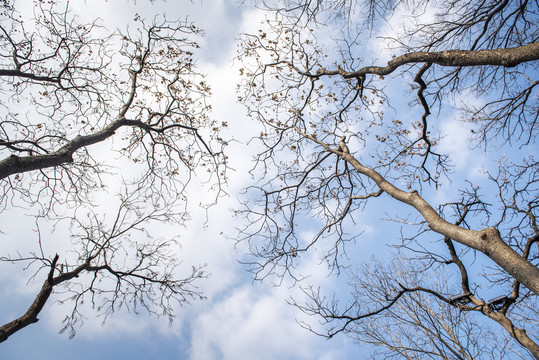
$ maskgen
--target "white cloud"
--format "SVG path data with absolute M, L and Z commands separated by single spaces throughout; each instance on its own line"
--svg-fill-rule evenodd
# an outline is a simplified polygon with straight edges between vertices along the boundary
M 441 132 L 443 137 L 440 142 L 439 148 L 442 153 L 446 153 L 450 155 L 451 161 L 458 171 L 470 167 L 471 163 L 478 161 L 473 156 L 470 146 L 471 132 L 472 128 L 469 124 L 465 123 L 454 117 L 446 120 L 442 123 Z
M 198 204 L 206 199 L 209 193 L 208 186 L 194 182 L 189 190 L 191 220 L 183 227 L 164 226 L 159 229 L 150 229 L 158 235 L 180 235 L 181 249 L 176 250 L 185 267 L 207 263 L 211 277 L 198 283 L 208 300 L 194 303 L 185 308 L 176 309 L 177 319 L 169 329 L 167 319 L 157 319 L 122 311 L 113 314 L 104 325 L 89 304 L 83 313 L 88 316 L 83 327 L 78 329 L 77 336 L 97 342 L 102 338 L 129 337 L 142 340 L 148 332 L 156 330 L 165 336 L 173 335 L 183 339 L 190 326 L 190 359 L 344 359 L 346 339 L 342 337 L 328 342 L 299 327 L 295 321 L 299 311 L 284 301 L 295 292 L 299 296 L 298 290 L 287 287 L 269 288 L 270 282 L 265 282 L 260 286 L 253 285 L 243 267 L 237 262 L 233 239 L 227 239 L 226 235 L 233 234 L 242 219 L 233 219 L 229 209 L 237 205 L 234 196 L 222 198 L 219 204 L 205 211 Z M 134 12 L 146 13 L 148 18 L 166 8 L 168 18 L 174 18 L 188 12 L 201 28 L 206 27 L 207 37 L 205 43 L 208 51 L 215 55 L 202 59 L 199 63 L 213 89 L 214 118 L 229 123 L 229 134 L 235 138 L 228 148 L 231 169 L 227 190 L 232 194 L 245 185 L 249 178 L 248 171 L 251 167 L 251 149 L 247 153 L 245 143 L 257 127 L 253 121 L 246 118 L 243 108 L 236 103 L 235 83 L 239 67 L 230 61 L 234 54 L 232 32 L 258 28 L 262 15 L 254 10 L 243 10 L 241 23 L 236 16 L 229 19 L 230 5 L 222 1 L 210 2 L 198 7 L 170 2 L 149 6 L 145 1 L 137 1 L 136 7 L 129 2 L 100 2 L 72 3 L 74 11 L 82 11 L 86 18 L 102 17 L 108 29 L 123 28 L 123 24 L 132 19 Z M 51 302 L 46 307 L 39 325 L 53 333 L 58 331 L 69 308 L 60 306 Z M 310 275 L 313 282 L 328 284 L 327 269 L 314 255 L 303 260 L 297 272 Z M 62 251 L 70 246 L 69 235 L 47 238 L 46 251 Z M 40 286 L 39 280 L 31 287 L 25 286 L 26 274 L 21 274 L 13 291 L 24 294 L 31 300 Z M 9 246 L 14 250 L 22 248 L 13 241 Z M 20 312 L 19 304 L 10 304 Z M 30 242 L 35 245 L 35 238 Z
M 272 289 L 268 292 L 264 292 L 259 288 L 247 285 L 237 289 L 232 294 L 203 313 L 197 318 L 193 327 L 190 360 L 233 359 L 306 359 L 320 358 L 335 359 L 342 358 L 343 353 L 337 349 L 338 343 L 326 344 L 325 349 L 317 345 L 321 339 L 315 335 L 299 327 L 293 320 L 297 314 L 297 310 L 288 305 L 284 300 L 287 290 L 282 287 Z
M 474 131 L 478 126 L 471 122 L 464 121 L 460 115 L 459 110 L 455 110 L 445 116 L 439 116 L 437 121 L 441 124 L 439 128 L 442 137 L 439 143 L 438 150 L 450 156 L 450 161 L 456 171 L 463 172 L 466 177 L 475 177 L 480 176 L 481 170 L 486 161 L 486 154 L 481 148 L 477 147 L 477 143 L 474 139 Z M 449 99 L 451 105 L 458 109 L 462 108 L 464 104 L 478 106 L 482 105 L 482 99 L 472 93 L 465 91 L 453 100 Z
M 375 33 L 376 36 L 370 36 L 367 44 L 367 48 L 375 60 L 386 62 L 392 59 L 392 56 L 398 56 L 402 54 L 401 45 L 396 39 L 400 34 L 404 34 L 408 30 L 416 28 L 418 24 L 427 24 L 432 22 L 436 11 L 434 3 L 428 1 L 425 5 L 413 6 L 411 7 L 404 2 L 399 4 L 392 15 L 387 21 L 381 22 L 383 25 Z M 397 51 L 394 49 L 400 49 Z

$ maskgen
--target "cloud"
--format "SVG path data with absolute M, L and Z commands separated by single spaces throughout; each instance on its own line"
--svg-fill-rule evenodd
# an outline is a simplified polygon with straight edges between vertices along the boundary
M 317 336 L 299 327 L 293 320 L 297 313 L 297 309 L 291 307 L 284 300 L 287 290 L 282 287 L 265 292 L 255 286 L 247 285 L 239 288 L 220 302 L 214 304 L 196 319 L 192 331 L 190 360 L 233 359 L 306 359 L 320 358 L 333 359 L 342 358 L 343 353 L 337 349 L 338 343 L 326 344 L 325 350 L 316 344 L 321 342 Z
M 441 126 L 441 131 L 443 138 L 440 140 L 439 147 L 442 152 L 450 155 L 451 161 L 458 171 L 470 166 L 470 162 L 474 161 L 470 147 L 470 136 L 472 128 L 470 125 L 459 120 L 455 117 L 451 117 L 444 121 Z
M 367 49 L 374 59 L 381 62 L 386 62 L 391 60 L 393 56 L 398 56 L 402 54 L 402 44 L 396 40 L 400 35 L 404 35 L 406 31 L 417 28 L 417 24 L 427 24 L 433 21 L 436 11 L 435 4 L 427 1 L 424 5 L 417 6 L 413 5 L 409 6 L 405 3 L 401 3 L 394 11 L 391 17 L 386 21 L 381 22 L 382 26 L 376 31 L 375 36 L 370 36 L 367 45 Z M 411 38 L 412 41 L 417 39 Z
M 475 123 L 464 121 L 460 115 L 458 109 L 444 116 L 439 117 L 441 138 L 437 150 L 445 154 L 449 155 L 451 163 L 454 167 L 454 170 L 465 173 L 469 177 L 475 177 L 479 176 L 486 161 L 486 153 L 476 146 L 478 144 L 474 140 L 474 131 L 477 127 Z M 463 103 L 472 104 L 480 105 L 483 100 L 472 93 L 465 91 L 453 101 L 456 108 L 461 108 Z
M 300 291 L 285 286 L 269 287 L 270 281 L 254 286 L 244 269 L 237 261 L 237 253 L 234 248 L 235 239 L 228 238 L 241 223 L 241 219 L 233 219 L 229 209 L 237 205 L 234 196 L 221 198 L 219 204 L 207 210 L 199 206 L 212 194 L 208 185 L 193 181 L 188 191 L 191 220 L 182 227 L 164 226 L 150 230 L 157 236 L 180 236 L 181 248 L 176 249 L 178 257 L 183 260 L 182 269 L 189 269 L 191 265 L 208 264 L 207 270 L 212 276 L 197 284 L 209 299 L 176 309 L 176 320 L 169 329 L 167 319 L 157 319 L 144 315 L 135 315 L 124 310 L 116 312 L 104 323 L 88 303 L 83 314 L 87 316 L 84 326 L 77 331 L 77 338 L 98 342 L 102 339 L 127 337 L 138 343 L 155 331 L 164 336 L 174 336 L 189 343 L 190 359 L 344 359 L 346 339 L 341 337 L 329 343 L 300 327 L 295 321 L 299 311 L 288 305 L 285 300 L 294 294 L 300 302 Z M 214 116 L 219 122 L 226 121 L 229 125 L 228 133 L 234 138 L 228 149 L 231 170 L 227 191 L 233 195 L 250 180 L 248 173 L 251 166 L 252 147 L 247 153 L 245 144 L 257 127 L 256 123 L 246 118 L 244 109 L 236 103 L 235 83 L 239 67 L 230 60 L 234 54 L 234 40 L 231 34 L 249 29 L 257 29 L 262 16 L 259 11 L 234 8 L 223 1 L 210 2 L 199 7 L 170 2 L 151 4 L 139 0 L 136 7 L 131 2 L 96 2 L 72 3 L 73 10 L 91 19 L 100 15 L 108 29 L 121 28 L 138 12 L 150 19 L 153 13 L 161 13 L 165 10 L 171 19 L 187 13 L 202 28 L 206 28 L 205 55 L 198 64 L 204 73 L 210 74 L 207 78 L 213 89 Z M 45 308 L 38 326 L 50 333 L 57 333 L 65 316 L 70 310 L 69 306 L 59 306 L 50 302 Z M 313 282 L 328 283 L 327 269 L 314 257 L 302 259 L 298 273 L 311 275 Z M 46 250 L 53 253 L 57 251 L 65 258 L 64 252 L 71 245 L 68 231 L 62 231 L 53 238 L 47 238 Z M 24 292 L 31 301 L 40 287 L 40 279 L 31 287 L 26 286 L 27 274 L 18 274 L 16 292 Z M 9 302 L 10 316 L 27 309 L 17 303 Z M 22 248 L 10 237 L 10 247 L 15 251 Z M 29 233 L 32 237 L 28 242 L 35 246 L 35 233 Z M 39 339 L 33 339 L 33 346 L 39 347 Z M 13 220 L 14 226 L 21 223 Z M 309 322 L 317 323 L 313 317 Z M 66 338 L 58 336 L 60 342 Z M 4 211 L 3 220 L 8 215 Z

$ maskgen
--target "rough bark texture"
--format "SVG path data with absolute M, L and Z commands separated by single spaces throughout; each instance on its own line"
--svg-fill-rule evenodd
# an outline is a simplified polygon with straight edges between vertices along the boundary
M 299 2 L 306 7 L 296 14 L 294 10 L 257 33 L 243 35 L 240 57 L 245 59 L 241 98 L 251 115 L 265 126 L 257 138 L 266 148 L 256 156 L 255 170 L 261 170 L 267 177 L 249 188 L 262 193 L 257 209 L 247 204 L 244 213 L 251 215 L 245 234 L 256 260 L 252 262 L 257 277 L 294 275 L 294 257 L 326 239 L 332 247 L 322 251 L 324 260 L 333 268 L 341 268 L 340 257 L 346 250 L 344 242 L 358 238 L 355 216 L 370 216 L 366 199 L 386 192 L 394 201 L 411 206 L 420 213 L 409 218 L 406 210 L 388 211 L 390 220 L 416 227 L 417 232 L 402 231 L 399 244 L 405 258 L 411 254 L 401 279 L 389 272 L 383 277 L 363 279 L 374 272 L 369 259 L 353 281 L 352 301 L 343 305 L 340 294 L 327 299 L 318 289 L 310 289 L 311 305 L 296 305 L 307 314 L 320 316 L 328 327 L 327 337 L 346 331 L 362 342 L 387 346 L 387 358 L 414 357 L 428 354 L 445 358 L 504 357 L 507 351 L 500 343 L 484 342 L 464 330 L 477 324 L 470 313 L 481 313 L 496 322 L 535 357 L 539 356 L 536 340 L 527 318 L 532 312 L 534 293 L 539 295 L 539 271 L 535 256 L 537 232 L 536 215 L 537 162 L 530 151 L 520 154 L 499 149 L 532 147 L 537 125 L 537 108 L 534 96 L 539 84 L 535 78 L 539 50 L 533 17 L 537 12 L 537 2 L 487 1 L 473 2 L 459 1 L 444 3 L 427 22 L 412 23 L 386 38 L 392 59 L 370 62 L 355 33 L 345 31 L 333 22 L 333 9 L 310 8 L 312 2 Z M 484 163 L 489 179 L 474 179 L 457 171 L 452 175 L 452 162 L 461 155 L 446 148 L 441 139 L 453 136 L 477 141 L 501 155 L 498 164 Z M 386 338 L 372 318 L 406 320 L 412 307 L 421 316 L 447 320 L 465 336 L 455 336 L 455 347 L 439 338 L 431 354 L 424 347 L 424 338 L 437 331 L 437 324 L 408 323 Z M 427 202 L 426 194 L 446 186 L 445 179 L 468 182 L 442 204 Z M 315 216 L 321 223 L 320 230 L 305 246 L 297 224 L 303 216 Z M 484 264 L 492 271 L 468 276 L 466 265 L 480 251 L 497 264 Z M 461 277 L 460 291 L 453 280 L 439 288 L 428 279 L 458 265 Z M 426 245 L 422 236 L 426 233 L 443 237 L 452 255 Z M 469 125 L 461 129 L 445 128 L 448 111 L 456 111 Z M 325 30 L 340 32 L 335 47 L 322 41 Z M 401 5 L 411 15 L 425 3 L 412 1 Z M 486 302 L 484 290 L 492 283 L 498 296 Z M 485 182 L 494 182 L 499 193 L 483 194 Z M 313 11 L 317 26 L 310 26 L 302 11 Z M 389 309 L 399 299 L 404 309 L 401 317 Z M 342 16 L 352 25 L 362 25 L 343 8 Z M 439 303 L 431 303 L 413 290 L 438 297 Z M 392 19 L 401 4 L 393 4 L 387 19 Z M 415 285 L 425 282 L 429 286 L 404 288 L 408 280 Z M 282 150 L 287 157 L 277 162 L 275 154 Z M 400 101 L 411 98 L 409 109 Z M 442 317 L 439 307 L 444 306 L 448 313 Z M 455 249 L 453 240 L 465 248 Z M 433 201 L 443 201 L 433 193 Z M 476 277 L 483 277 L 486 282 L 477 282 Z M 417 274 L 417 281 L 410 280 L 412 274 Z M 381 30 L 372 22 L 372 30 Z M 454 224 L 446 220 L 460 218 Z M 417 328 L 426 332 L 418 336 Z
M 484 253 L 512 276 L 533 292 L 539 295 L 539 269 L 530 263 L 516 252 L 504 242 L 497 229 L 489 228 L 478 231 L 468 230 L 446 221 L 415 191 L 409 192 L 401 190 L 389 182 L 374 170 L 363 165 L 351 155 L 345 152 L 340 154 L 342 158 L 352 165 L 356 170 L 372 179 L 385 192 L 395 199 L 414 207 L 422 216 L 427 222 L 430 228 L 434 231 L 450 238 L 466 246 L 468 246 Z
M 511 336 L 532 353 L 533 356 L 537 359 L 539 359 L 539 346 L 529 337 L 524 329 L 520 329 L 514 326 L 512 322 L 504 316 L 491 310 L 487 307 L 484 307 L 484 313 L 490 318 L 497 322 L 506 329 Z
M 539 42 L 512 48 L 473 51 L 459 50 L 452 50 L 436 52 L 412 52 L 397 57 L 389 62 L 385 67 L 377 66 L 370 66 L 364 67 L 356 71 L 350 72 L 341 69 L 333 70 L 320 69 L 315 74 L 307 73 L 296 68 L 300 74 L 311 77 L 316 77 L 326 75 L 339 75 L 345 78 L 354 78 L 368 74 L 372 74 L 385 76 L 390 74 L 403 65 L 417 63 L 424 63 L 437 64 L 443 66 L 494 66 L 513 67 L 519 64 L 539 59 Z

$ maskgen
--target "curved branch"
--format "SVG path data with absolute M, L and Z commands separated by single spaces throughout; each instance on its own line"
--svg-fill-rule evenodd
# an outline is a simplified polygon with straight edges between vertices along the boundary
M 426 221 L 431 230 L 448 237 L 462 244 L 477 250 L 485 254 L 511 275 L 539 296 L 539 269 L 525 259 L 504 242 L 498 230 L 492 227 L 477 231 L 466 229 L 451 223 L 442 218 L 433 207 L 414 190 L 410 192 L 403 191 L 390 182 L 375 170 L 364 165 L 350 153 L 334 149 L 312 136 L 306 134 L 296 127 L 295 130 L 303 136 L 320 145 L 326 150 L 339 156 L 353 167 L 356 171 L 374 181 L 379 188 L 396 200 L 414 207 Z
M 83 147 L 98 143 L 108 138 L 114 134 L 116 130 L 123 126 L 137 126 L 141 128 L 150 128 L 139 120 L 129 120 L 122 118 L 110 124 L 102 130 L 90 135 L 80 136 L 76 137 L 58 150 L 50 154 L 20 157 L 13 154 L 0 162 L 0 180 L 16 173 L 20 173 L 57 166 L 63 164 L 73 162 L 73 154 L 78 150 Z
M 58 254 L 56 254 L 50 266 L 50 270 L 48 276 L 35 300 L 24 315 L 0 327 L 0 343 L 8 339 L 13 334 L 27 326 L 40 321 L 37 317 L 43 308 L 49 297 L 52 292 L 54 284 L 55 286 L 53 276 L 56 265 L 59 258 Z
M 340 68 L 333 70 L 319 69 L 315 74 L 303 71 L 291 64 L 288 64 L 302 75 L 310 77 L 315 77 L 336 75 L 340 75 L 345 78 L 356 78 L 363 75 L 370 74 L 385 76 L 390 74 L 400 67 L 407 64 L 424 63 L 428 63 L 451 67 L 484 66 L 489 65 L 494 66 L 513 67 L 525 62 L 533 61 L 539 59 L 539 43 L 534 43 L 511 48 L 473 51 L 459 50 L 451 50 L 436 52 L 413 52 L 399 56 L 388 62 L 385 67 L 377 66 L 370 66 L 364 67 L 356 71 L 349 72 Z

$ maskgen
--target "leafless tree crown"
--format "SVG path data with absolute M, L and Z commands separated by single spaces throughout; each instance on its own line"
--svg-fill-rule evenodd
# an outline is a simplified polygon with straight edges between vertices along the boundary
M 51 2 L 35 1 L 34 17 L 24 18 L 7 1 L 1 6 L 0 35 L 0 87 L 2 94 L 0 130 L 0 207 L 5 217 L 14 208 L 22 207 L 35 217 L 36 238 L 23 241 L 36 241 L 32 253 L 1 254 L 2 262 L 23 263 L 36 272 L 33 279 L 44 282 L 41 291 L 25 314 L 0 328 L 0 341 L 4 341 L 15 332 L 34 322 L 51 295 L 60 303 L 69 302 L 73 311 L 66 317 L 64 330 L 73 336 L 76 328 L 84 319 L 83 304 L 88 304 L 104 318 L 121 308 L 172 318 L 175 307 L 202 296 L 194 281 L 206 276 L 203 264 L 184 271 L 178 256 L 178 234 L 163 236 L 158 229 L 168 223 L 183 223 L 186 219 L 187 185 L 194 175 L 214 186 L 216 199 L 221 193 L 221 186 L 225 179 L 226 159 L 222 152 L 226 143 L 218 133 L 226 126 L 210 118 L 211 105 L 206 102 L 211 89 L 196 68 L 195 59 L 201 30 L 189 22 L 157 19 L 150 23 L 137 16 L 128 30 L 111 33 L 97 22 L 83 23 L 67 8 Z M 50 250 L 59 236 L 70 252 L 57 254 Z M 58 230 L 50 234 L 40 228 L 50 229 L 52 222 Z
M 351 304 L 345 305 L 327 299 L 316 289 L 306 290 L 313 302 L 307 306 L 295 304 L 307 313 L 320 316 L 329 326 L 326 337 L 341 332 L 353 333 L 359 340 L 385 345 L 393 355 L 414 358 L 414 349 L 425 349 L 411 338 L 399 344 L 375 331 L 362 335 L 368 324 L 380 320 L 382 327 L 411 316 L 432 317 L 429 325 L 416 317 L 413 324 L 433 333 L 445 325 L 442 335 L 426 338 L 434 348 L 441 345 L 445 349 L 421 357 L 474 358 L 481 351 L 462 343 L 474 339 L 457 337 L 444 345 L 442 337 L 462 333 L 477 312 L 497 322 L 526 354 L 539 358 L 537 326 L 533 320 L 539 290 L 537 204 L 539 167 L 533 152 L 539 112 L 536 86 L 539 51 L 537 24 L 539 7 L 537 1 L 454 1 L 287 1 L 271 8 L 258 33 L 243 35 L 239 57 L 244 63 L 238 97 L 264 128 L 257 139 L 265 149 L 256 155 L 252 173 L 257 182 L 247 190 L 248 199 L 240 213 L 250 224 L 240 231 L 241 239 L 249 243 L 253 257 L 246 259 L 259 280 L 271 274 L 302 279 L 295 268 L 303 252 L 320 251 L 322 258 L 336 273 L 363 260 L 346 257 L 349 241 L 361 242 L 362 222 L 387 202 L 377 219 L 389 217 L 404 227 L 394 240 L 383 233 L 385 243 L 399 246 L 405 258 L 416 259 L 391 277 L 393 271 L 383 270 L 384 275 L 362 278 L 361 271 L 357 276 L 360 290 L 352 291 Z M 498 159 L 486 165 L 480 181 L 454 170 L 455 159 L 442 143 L 447 135 L 443 126 L 448 114 L 459 117 L 464 127 L 459 136 Z M 446 267 L 455 286 L 439 286 L 416 275 L 427 270 L 434 279 Z M 304 229 L 304 225 L 319 226 L 315 236 L 305 240 Z M 487 297 L 489 285 L 497 290 L 497 296 Z M 401 280 L 399 273 L 411 273 L 409 281 Z M 458 331 L 451 323 L 439 325 L 444 319 L 459 325 Z M 445 190 L 442 202 L 432 200 Z M 373 294 L 361 292 L 370 287 Z M 392 34 L 384 30 L 393 25 Z

